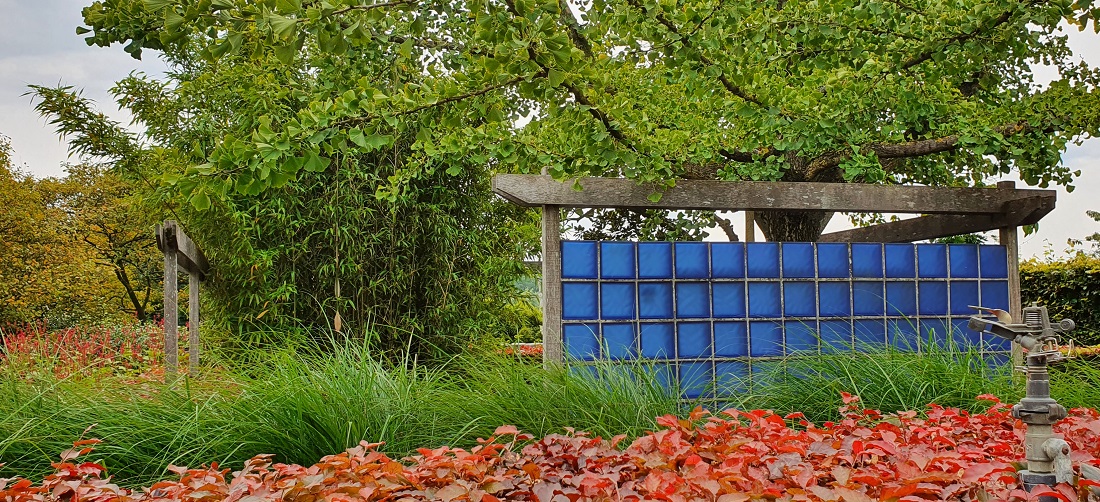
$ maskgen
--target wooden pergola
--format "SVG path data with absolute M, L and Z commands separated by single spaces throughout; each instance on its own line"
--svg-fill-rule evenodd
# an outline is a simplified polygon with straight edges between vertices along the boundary
M 738 211 L 781 210 L 920 214 L 920 217 L 821 235 L 820 242 L 910 242 L 999 229 L 999 242 L 1007 251 L 1010 314 L 1015 318 L 1022 318 L 1018 262 L 1018 227 L 1035 223 L 1055 208 L 1055 190 L 1017 189 L 1014 182 L 1001 182 L 994 188 L 941 187 L 829 183 L 763 182 L 700 180 L 678 180 L 675 187 L 663 190 L 657 203 L 649 199 L 657 188 L 622 178 L 584 178 L 562 182 L 545 175 L 494 175 L 493 191 L 521 207 L 542 207 L 543 322 L 544 358 L 546 362 L 561 362 L 561 299 L 560 208 L 605 208 Z

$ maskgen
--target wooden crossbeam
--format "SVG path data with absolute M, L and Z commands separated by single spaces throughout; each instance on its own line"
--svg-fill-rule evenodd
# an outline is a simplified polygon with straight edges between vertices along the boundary
M 814 210 L 844 212 L 871 212 L 886 213 L 999 215 L 1012 203 L 1031 198 L 1049 199 L 1052 208 L 1057 193 L 1053 190 L 972 188 L 829 183 L 751 182 L 704 180 L 677 180 L 676 186 L 663 192 L 659 202 L 652 202 L 649 198 L 657 189 L 628 179 L 614 178 L 580 178 L 576 183 L 583 189 L 575 191 L 573 180 L 560 182 L 546 175 L 517 175 L 501 174 L 493 177 L 493 188 L 496 193 L 517 204 L 528 207 L 547 205 L 566 207 L 692 210 Z
M 953 236 L 1032 224 L 1038 222 L 1041 218 L 1054 209 L 1054 199 L 1042 197 L 1032 197 L 1008 203 L 1001 213 L 993 215 L 961 215 L 943 214 L 926 216 L 820 235 L 819 242 L 907 242 Z
M 179 257 L 178 266 L 189 273 L 198 274 L 203 281 L 209 270 L 209 264 L 207 259 L 200 249 L 184 232 L 174 220 L 167 220 L 162 224 L 158 224 L 156 228 L 157 244 L 160 251 L 174 250 Z

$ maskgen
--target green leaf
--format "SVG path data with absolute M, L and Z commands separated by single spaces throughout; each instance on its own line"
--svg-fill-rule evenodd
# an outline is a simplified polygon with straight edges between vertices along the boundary
M 203 211 L 209 208 L 211 204 L 211 200 L 204 190 L 200 190 L 193 192 L 190 201 L 193 207 L 199 211 Z
M 369 144 L 367 143 L 366 138 L 362 130 L 358 128 L 353 128 L 348 131 L 348 139 L 353 143 L 362 148 L 368 148 Z
M 315 172 L 320 172 L 326 170 L 331 163 L 330 159 L 318 156 L 320 155 L 315 152 L 310 152 L 307 156 L 303 166 L 306 171 Z
M 551 87 L 556 87 L 560 86 L 565 79 L 565 73 L 559 70 L 551 68 L 548 72 L 548 79 Z
M 455 164 L 447 168 L 446 173 L 449 175 L 456 176 L 462 173 L 462 169 L 461 165 Z
M 273 51 L 277 59 L 281 62 L 288 65 L 292 63 L 298 52 L 296 45 L 292 43 L 292 44 L 276 46 Z
M 657 192 L 654 193 L 652 193 L 647 197 L 650 202 L 657 203 L 660 201 L 664 194 Z
M 274 35 L 278 38 L 285 40 L 291 39 L 296 36 L 296 30 L 297 20 L 276 14 L 272 13 L 267 16 L 267 21 L 271 27 Z
M 144 0 L 144 4 L 147 10 L 154 11 L 158 11 L 174 3 L 174 0 Z

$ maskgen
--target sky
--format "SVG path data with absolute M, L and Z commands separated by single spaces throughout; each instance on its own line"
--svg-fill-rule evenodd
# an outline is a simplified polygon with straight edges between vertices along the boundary
M 118 109 L 108 91 L 114 83 L 135 71 L 161 77 L 166 68 L 155 56 L 155 52 L 147 51 L 143 60 L 134 60 L 119 47 L 100 48 L 87 46 L 82 37 L 75 34 L 75 28 L 81 24 L 81 9 L 92 0 L 0 0 L 0 134 L 11 138 L 15 165 L 37 177 L 64 176 L 64 162 L 74 161 L 68 156 L 67 146 L 34 111 L 27 85 L 72 86 L 97 103 L 100 109 L 119 122 L 129 124 L 130 116 Z M 1038 232 L 1021 240 L 1021 256 L 1041 256 L 1048 251 L 1059 254 L 1065 250 L 1067 238 L 1079 238 L 1100 230 L 1100 226 L 1085 214 L 1086 209 L 1100 210 L 1100 139 L 1090 139 L 1080 146 L 1069 146 L 1062 159 L 1071 170 L 1083 171 L 1072 194 L 1059 187 L 1057 208 L 1043 219 Z M 1074 54 L 1095 66 L 1100 66 L 1100 37 L 1089 31 L 1082 33 L 1070 28 L 1067 32 Z M 841 230 L 849 227 L 844 217 L 836 216 L 825 231 Z M 743 235 L 744 221 L 739 215 L 733 219 L 739 235 Z M 1051 79 L 1051 72 L 1037 69 L 1038 80 Z

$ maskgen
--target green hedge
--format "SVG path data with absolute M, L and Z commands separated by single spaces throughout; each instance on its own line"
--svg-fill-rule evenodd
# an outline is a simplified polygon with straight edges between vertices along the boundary
M 1079 254 L 1071 258 L 1060 261 L 1046 262 L 1031 260 L 1021 263 L 1020 269 L 1022 297 L 1025 307 L 1033 302 L 1047 306 L 1052 321 L 1069 317 L 1078 325 L 1071 336 L 1080 345 L 1100 345 L 1100 257 Z

